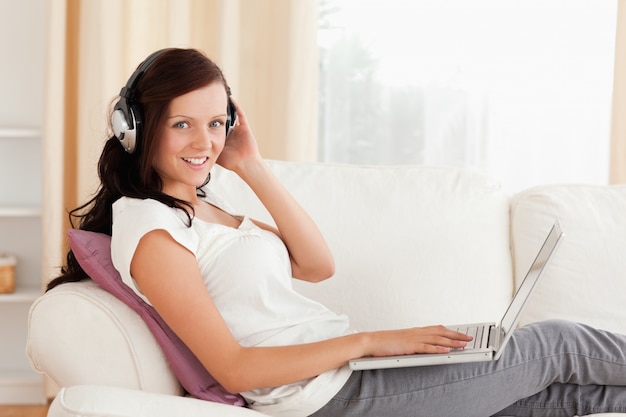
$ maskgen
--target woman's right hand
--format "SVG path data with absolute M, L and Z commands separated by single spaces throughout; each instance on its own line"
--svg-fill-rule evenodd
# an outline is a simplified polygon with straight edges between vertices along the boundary
M 364 356 L 386 356 L 401 355 L 421 353 L 448 353 L 451 349 L 462 348 L 466 346 L 467 342 L 471 341 L 472 337 L 449 329 L 440 325 L 397 330 L 379 331 L 366 333 L 365 352 Z

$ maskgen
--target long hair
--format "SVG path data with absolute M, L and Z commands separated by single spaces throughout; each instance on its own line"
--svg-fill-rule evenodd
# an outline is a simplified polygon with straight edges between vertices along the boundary
M 163 51 L 149 67 L 136 84 L 134 97 L 139 109 L 142 113 L 142 131 L 135 152 L 131 154 L 127 153 L 116 137 L 112 135 L 106 141 L 98 163 L 98 171 L 100 185 L 94 197 L 82 205 L 70 211 L 69 215 L 71 227 L 112 235 L 112 204 L 123 196 L 141 199 L 154 199 L 170 207 L 181 209 L 187 214 L 189 227 L 193 217 L 193 208 L 190 203 L 170 196 L 162 192 L 162 180 L 154 168 L 158 142 L 162 136 L 170 102 L 177 97 L 216 82 L 222 83 L 228 93 L 229 88 L 219 67 L 198 50 L 170 48 Z M 61 269 L 61 275 L 48 284 L 47 291 L 65 282 L 75 282 L 88 278 L 70 249 L 66 258 L 66 263 Z M 203 192 L 199 187 L 198 192 L 201 196 Z

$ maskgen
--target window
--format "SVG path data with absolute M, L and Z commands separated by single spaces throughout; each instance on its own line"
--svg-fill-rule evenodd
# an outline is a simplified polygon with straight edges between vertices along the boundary
M 320 96 L 320 160 L 329 162 L 371 164 L 427 164 L 460 166 L 487 172 L 513 190 L 551 182 L 607 183 L 608 177 L 610 122 L 617 1 L 568 0 L 319 0 Z

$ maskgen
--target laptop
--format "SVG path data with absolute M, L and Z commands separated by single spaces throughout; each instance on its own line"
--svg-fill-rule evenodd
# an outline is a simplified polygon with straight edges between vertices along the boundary
M 523 281 L 498 325 L 494 323 L 481 323 L 447 326 L 446 327 L 471 335 L 475 338 L 465 348 L 453 350 L 444 354 L 419 354 L 379 357 L 366 357 L 349 360 L 350 369 L 359 370 L 393 368 L 461 363 L 497 360 L 502 354 L 521 317 L 521 314 L 537 283 L 542 276 L 564 235 L 557 220 L 552 227 Z

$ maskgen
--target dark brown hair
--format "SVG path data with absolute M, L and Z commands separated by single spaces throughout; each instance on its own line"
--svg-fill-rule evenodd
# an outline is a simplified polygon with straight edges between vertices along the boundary
M 112 235 L 112 204 L 123 196 L 144 199 L 150 198 L 174 208 L 184 210 L 188 217 L 190 226 L 193 216 L 193 208 L 188 202 L 174 198 L 162 192 L 162 181 L 154 168 L 157 146 L 162 134 L 170 102 L 177 97 L 216 82 L 222 83 L 228 93 L 229 88 L 219 67 L 198 50 L 171 48 L 163 51 L 149 67 L 137 82 L 134 97 L 142 114 L 143 128 L 135 152 L 131 154 L 126 152 L 116 137 L 111 135 L 106 142 L 98 163 L 98 170 L 100 185 L 94 197 L 86 203 L 69 212 L 71 227 Z M 47 288 L 49 290 L 62 283 L 79 281 L 88 278 L 78 263 L 71 249 L 67 254 L 66 263 L 61 269 L 61 275 L 50 282 Z M 200 188 L 197 193 L 202 194 Z

